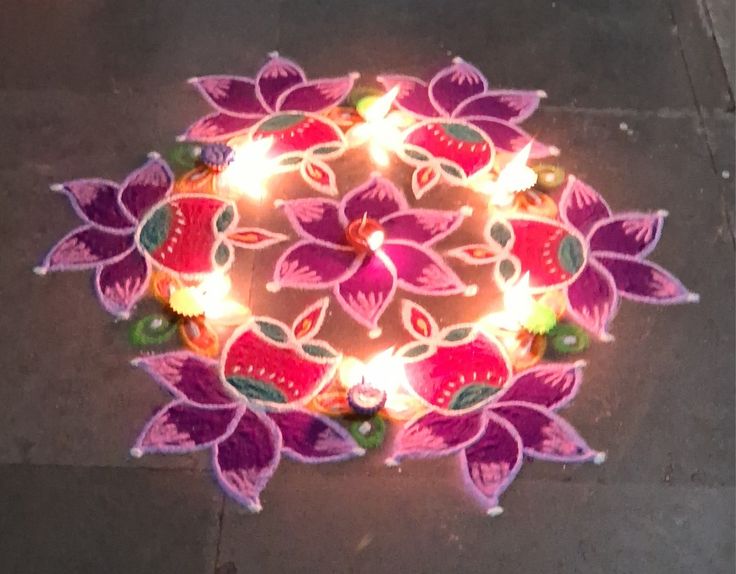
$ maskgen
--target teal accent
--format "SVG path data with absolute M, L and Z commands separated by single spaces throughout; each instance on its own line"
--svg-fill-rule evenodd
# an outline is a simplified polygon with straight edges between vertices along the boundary
M 560 323 L 548 334 L 548 339 L 553 353 L 559 356 L 579 353 L 585 351 L 589 346 L 590 340 L 586 332 L 581 328 L 575 325 L 568 323 Z
M 474 143 L 482 143 L 485 141 L 480 133 L 474 129 L 462 124 L 440 124 L 444 132 L 455 139 L 465 142 Z
M 135 322 L 130 329 L 129 337 L 132 345 L 138 347 L 143 347 L 163 344 L 172 338 L 177 326 L 176 320 L 166 314 L 156 313 L 144 317 Z
M 288 157 L 284 159 L 279 162 L 279 165 L 286 166 L 291 165 L 295 165 L 301 162 L 302 161 L 302 157 L 295 157 L 291 156 L 293 157 Z
M 279 131 L 296 125 L 304 119 L 304 115 L 300 114 L 280 114 L 263 122 L 258 128 L 257 132 L 262 132 Z
M 164 205 L 155 211 L 146 222 L 141 230 L 140 237 L 140 242 L 143 248 L 149 253 L 153 253 L 164 244 L 168 236 L 172 217 L 169 205 Z
M 325 357 L 332 358 L 337 357 L 334 353 L 325 347 L 313 344 L 303 344 L 302 348 L 304 352 L 311 356 L 323 358 Z
M 333 153 L 339 150 L 340 149 L 339 147 L 329 146 L 325 146 L 318 148 L 313 151 L 314 154 L 321 155 Z
M 262 321 L 257 321 L 257 325 L 259 326 L 261 332 L 267 337 L 277 342 L 285 342 L 288 338 L 287 333 L 279 326 L 275 324 Z
M 428 156 L 425 155 L 420 153 L 413 149 L 404 149 L 404 154 L 409 157 L 416 160 L 420 161 L 424 161 L 428 160 Z
M 429 350 L 429 346 L 425 344 L 416 344 L 411 347 L 406 351 L 403 354 L 404 357 L 415 357 L 421 355 Z
M 452 176 L 456 178 L 462 178 L 463 176 L 462 172 L 453 166 L 446 164 L 441 164 L 441 169 Z
M 490 231 L 490 235 L 493 240 L 498 244 L 503 247 L 511 240 L 512 236 L 512 232 L 510 228 L 505 224 L 501 222 L 497 222 L 492 225 Z
M 570 274 L 574 274 L 584 265 L 584 252 L 582 244 L 576 237 L 568 234 L 560 243 L 557 256 L 562 267 Z
M 463 327 L 461 328 L 453 329 L 446 334 L 444 338 L 447 341 L 458 341 L 464 339 L 469 336 L 472 331 L 472 327 Z
M 235 376 L 230 376 L 225 379 L 231 385 L 241 394 L 250 399 L 278 403 L 287 403 L 286 396 L 278 389 L 270 383 L 249 377 Z
M 386 426 L 384 421 L 380 416 L 376 415 L 366 421 L 361 418 L 352 421 L 348 428 L 349 432 L 361 448 L 368 449 L 376 448 L 382 444 L 384 440 L 386 432 Z M 365 422 L 369 422 L 371 429 L 364 435 L 360 429 Z
M 222 266 L 226 265 L 230 257 L 231 251 L 228 245 L 222 242 L 216 249 L 214 258 L 217 265 Z
M 510 279 L 514 274 L 516 270 L 515 265 L 512 260 L 508 259 L 503 259 L 499 264 L 499 271 L 502 277 L 506 280 Z
M 234 209 L 232 205 L 228 205 L 221 213 L 218 217 L 216 224 L 216 228 L 219 232 L 223 232 L 229 228 L 232 223 L 234 219 L 235 215 Z
M 449 410 L 461 410 L 466 409 L 484 401 L 496 393 L 499 389 L 486 384 L 472 384 L 463 388 L 456 393 L 448 404 Z

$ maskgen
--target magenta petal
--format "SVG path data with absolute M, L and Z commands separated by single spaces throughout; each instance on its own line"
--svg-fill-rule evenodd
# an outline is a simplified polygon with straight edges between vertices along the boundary
M 467 288 L 462 281 L 437 254 L 412 242 L 398 241 L 392 241 L 385 242 L 382 250 L 392 261 L 397 271 L 397 276 L 401 287 L 413 293 L 428 295 L 447 295 L 461 293 Z
M 531 116 L 538 107 L 540 102 L 540 92 L 534 91 L 504 90 L 492 90 L 475 96 L 461 103 L 452 115 L 456 117 L 473 116 L 485 116 L 506 121 L 518 123 Z
M 392 214 L 384 218 L 381 222 L 387 237 L 392 240 L 401 239 L 412 241 L 421 244 L 433 244 L 448 236 L 462 224 L 464 218 L 459 212 L 425 209 L 412 209 L 407 211 Z
M 387 92 L 398 85 L 399 92 L 395 101 L 395 105 L 401 109 L 415 116 L 424 118 L 429 117 L 437 117 L 439 113 L 432 104 L 429 98 L 427 83 L 417 78 L 400 75 L 384 75 L 377 78 L 378 82 L 382 84 Z
M 429 96 L 435 108 L 447 115 L 451 115 L 462 102 L 487 90 L 487 80 L 478 69 L 457 57 L 451 66 L 445 68 L 436 74 L 430 82 L 429 87 Z
M 390 462 L 397 462 L 405 458 L 434 458 L 456 453 L 476 441 L 485 431 L 487 418 L 482 408 L 464 415 L 458 416 L 447 416 L 433 411 L 419 416 L 406 424 L 397 437 L 394 444 Z
M 585 235 L 595 223 L 611 216 L 611 211 L 605 200 L 594 189 L 575 177 L 570 175 L 560 199 L 559 205 L 560 215 L 562 219 L 575 227 Z
M 379 220 L 395 212 L 407 209 L 408 204 L 404 195 L 390 180 L 382 177 L 373 177 L 367 182 L 352 190 L 342 198 L 341 203 L 343 214 L 347 223 L 365 216 Z
M 369 328 L 375 328 L 382 314 L 393 299 L 396 289 L 396 275 L 390 261 L 384 262 L 380 256 L 369 256 L 364 258 L 358 269 L 346 279 L 340 282 L 335 288 L 335 293 L 338 301 L 343 308 L 353 319 Z
M 133 231 L 135 223 L 121 208 L 118 202 L 118 185 L 112 182 L 98 179 L 83 179 L 67 182 L 57 187 L 68 196 L 75 210 L 82 219 L 96 226 L 116 232 L 123 231 Z M 51 189 L 57 189 L 55 185 Z
M 582 462 L 595 459 L 599 453 L 591 449 L 570 424 L 560 417 L 544 407 L 524 402 L 504 402 L 492 407 L 492 412 L 504 418 L 515 427 L 521 438 L 524 448 L 524 454 L 536 458 L 550 461 L 563 462 Z
M 216 409 L 210 409 L 183 402 L 173 402 L 156 413 L 146 425 L 131 451 L 136 457 L 151 453 L 184 453 L 207 448 L 231 433 L 245 407 L 228 407 Z
M 284 212 L 295 231 L 304 238 L 317 240 L 339 245 L 346 245 L 345 229 L 339 219 L 339 205 L 336 201 L 318 198 L 309 198 L 288 201 L 283 204 Z
M 184 134 L 181 138 L 192 141 L 213 142 L 229 140 L 235 136 L 240 135 L 246 132 L 259 120 L 255 117 L 250 118 L 233 116 L 225 113 L 216 112 L 201 118 L 188 127 Z
M 590 260 L 586 266 L 574 282 L 567 287 L 568 313 L 574 321 L 593 333 L 603 340 L 611 340 L 612 338 L 608 333 L 608 325 L 618 310 L 619 300 L 613 279 L 608 271 L 597 264 L 594 260 Z
M 136 250 L 132 249 L 129 254 L 123 258 L 99 267 L 95 279 L 95 287 L 101 302 L 107 311 L 122 318 L 127 318 L 135 304 L 145 295 L 150 279 L 150 265 L 147 259 Z
M 276 264 L 274 278 L 275 285 L 305 289 L 318 289 L 330 286 L 348 275 L 357 263 L 357 257 L 354 251 L 346 249 L 340 250 L 327 244 L 308 241 L 301 241 L 296 243 L 282 254 Z
M 358 446 L 354 439 L 342 426 L 325 416 L 316 414 L 301 410 L 289 410 L 269 412 L 268 416 L 275 421 L 282 435 L 283 445 L 282 451 L 288 457 L 301 462 L 311 463 L 328 462 L 342 460 L 363 454 L 365 450 Z
M 280 57 L 276 54 L 272 54 L 269 60 L 260 70 L 256 78 L 256 93 L 265 108 L 271 111 L 276 110 L 276 102 L 280 95 L 293 86 L 304 82 L 306 78 L 304 71 L 297 64 L 290 60 Z
M 660 238 L 666 212 L 659 212 L 654 214 L 633 213 L 619 214 L 597 222 L 590 231 L 589 242 L 591 251 L 610 252 L 640 257 L 645 257 L 655 248 Z
M 163 354 L 139 357 L 133 361 L 134 365 L 143 369 L 161 386 L 178 398 L 183 399 L 201 406 L 220 407 L 235 402 L 224 390 L 218 371 L 218 362 L 187 351 L 177 351 Z
M 220 75 L 207 76 L 192 78 L 189 82 L 194 85 L 206 100 L 219 111 L 231 115 L 247 117 L 262 117 L 266 112 L 256 95 L 255 82 L 251 79 L 243 77 Z
M 356 76 L 352 74 L 344 77 L 314 80 L 295 85 L 283 93 L 276 102 L 276 108 L 281 111 L 299 111 L 317 113 L 325 111 L 337 105 L 345 99 L 353 86 Z
M 228 438 L 216 444 L 213 449 L 213 464 L 218 480 L 227 493 L 250 510 L 256 512 L 261 510 L 259 495 L 273 474 L 279 462 L 282 442 L 281 435 L 275 423 L 267 416 L 249 409 L 243 414 L 234 430 Z
M 48 271 L 61 271 L 77 269 L 88 269 L 118 259 L 134 246 L 133 236 L 110 233 L 91 225 L 85 225 L 74 230 L 61 239 L 50 251 L 37 271 L 42 274 Z
M 523 401 L 546 407 L 550 409 L 557 409 L 569 403 L 575 396 L 582 381 L 582 362 L 576 363 L 557 363 L 543 364 L 521 372 L 515 375 L 510 384 L 496 396 L 494 402 Z
M 119 201 L 135 220 L 140 220 L 143 215 L 152 207 L 167 196 L 173 188 L 174 177 L 166 162 L 156 156 L 154 156 L 141 167 L 130 174 L 120 185 L 119 196 Z
M 488 422 L 485 431 L 481 437 L 464 451 L 462 461 L 465 476 L 475 493 L 492 511 L 498 504 L 498 498 L 513 480 L 520 469 L 523 461 L 523 445 L 518 432 L 508 421 L 488 410 Z
M 482 116 L 475 116 L 462 118 L 484 132 L 492 141 L 497 151 L 509 154 L 516 154 L 531 142 L 530 158 L 542 158 L 558 154 L 560 150 L 538 141 L 513 123 Z
M 606 269 L 610 273 L 621 296 L 632 300 L 646 303 L 669 304 L 698 301 L 698 296 L 692 293 L 676 278 L 663 268 L 651 262 L 638 260 L 629 256 L 597 253 L 595 257 Z

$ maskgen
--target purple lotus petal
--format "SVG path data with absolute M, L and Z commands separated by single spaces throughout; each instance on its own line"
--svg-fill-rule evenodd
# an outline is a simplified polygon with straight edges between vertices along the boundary
M 343 460 L 364 454 L 364 449 L 360 448 L 352 437 L 342 426 L 325 416 L 316 414 L 301 410 L 272 411 L 267 415 L 276 423 L 282 435 L 283 443 L 282 452 L 288 457 L 301 462 L 313 463 Z
M 510 122 L 518 123 L 531 116 L 538 107 L 540 102 L 540 92 L 536 91 L 502 90 L 492 90 L 472 97 L 460 104 L 453 114 L 455 117 L 474 116 L 485 116 Z
M 346 223 L 361 218 L 365 215 L 370 218 L 379 220 L 395 212 L 407 209 L 408 204 L 404 195 L 390 180 L 382 177 L 372 177 L 369 181 L 351 191 L 342 198 L 341 204 L 342 210 Z
M 456 57 L 451 66 L 445 68 L 436 74 L 430 82 L 429 87 L 429 96 L 435 108 L 447 115 L 451 115 L 459 105 L 466 100 L 487 90 L 487 80 L 479 70 L 470 64 Z
M 508 421 L 488 410 L 488 421 L 485 432 L 478 440 L 465 449 L 462 459 L 463 468 L 465 476 L 475 493 L 488 507 L 489 512 L 496 511 L 499 497 L 510 484 L 520 469 L 523 461 L 523 445 L 518 432 Z
M 343 308 L 353 319 L 369 328 L 375 328 L 382 314 L 393 299 L 396 289 L 396 274 L 390 261 L 385 261 L 379 256 L 369 256 L 364 258 L 357 270 L 346 279 L 340 282 L 335 288 L 335 294 L 339 303 Z
M 190 141 L 213 142 L 226 141 L 238 135 L 245 134 L 258 120 L 258 118 L 239 117 L 219 112 L 215 112 L 201 118 L 188 127 L 181 138 Z
M 692 293 L 676 278 L 660 266 L 650 262 L 636 259 L 629 256 L 597 253 L 595 257 L 606 269 L 610 273 L 621 296 L 632 300 L 646 303 L 669 304 L 689 302 L 695 302 L 699 299 L 696 294 Z
M 482 408 L 464 415 L 458 416 L 447 416 L 434 411 L 421 415 L 406 424 L 397 437 L 394 444 L 390 462 L 394 463 L 406 458 L 434 458 L 456 453 L 473 443 L 485 432 L 487 418 Z
M 530 158 L 542 158 L 559 154 L 559 150 L 553 146 L 548 145 L 538 141 L 513 123 L 482 116 L 466 117 L 462 119 L 481 129 L 492 141 L 498 153 L 517 154 L 531 142 Z
M 567 313 L 573 320 L 603 340 L 612 340 L 612 336 L 608 332 L 608 326 L 618 310 L 619 300 L 613 279 L 608 271 L 597 264 L 594 260 L 590 260 L 583 270 L 573 283 L 568 286 L 567 291 L 568 308 Z
M 276 102 L 280 95 L 293 86 L 301 83 L 306 80 L 306 76 L 302 68 L 292 61 L 281 57 L 274 53 L 270 55 L 270 59 L 261 69 L 256 78 L 256 93 L 265 108 L 271 111 L 276 110 Z
M 225 391 L 218 373 L 218 362 L 187 351 L 177 351 L 163 354 L 139 357 L 133 361 L 134 365 L 143 369 L 161 386 L 178 398 L 183 399 L 203 407 L 222 407 L 235 402 Z
M 404 241 L 391 241 L 384 243 L 382 250 L 392 261 L 397 271 L 397 276 L 401 287 L 413 293 L 428 295 L 447 295 L 461 293 L 467 288 L 462 281 L 436 253 L 415 243 Z
M 558 363 L 542 364 L 516 374 L 508 386 L 494 397 L 494 402 L 521 401 L 546 407 L 550 409 L 558 409 L 566 405 L 575 397 L 582 381 L 582 362 L 575 363 Z
M 653 214 L 633 213 L 619 214 L 597 222 L 590 231 L 589 242 L 591 251 L 611 252 L 639 257 L 644 257 L 653 251 L 660 238 L 666 212 L 660 212 Z
M 173 187 L 174 177 L 167 164 L 157 156 L 152 156 L 143 166 L 133 172 L 121 183 L 119 193 L 119 200 L 122 205 L 135 220 L 140 220 L 145 213 L 170 193 Z
M 596 459 L 599 453 L 590 448 L 570 424 L 547 408 L 529 403 L 519 402 L 503 402 L 492 407 L 492 411 L 505 419 L 515 427 L 521 438 L 524 448 L 524 454 L 534 458 L 565 463 L 582 462 Z
M 377 81 L 383 85 L 387 92 L 396 86 L 399 86 L 399 92 L 394 102 L 397 107 L 408 113 L 422 118 L 439 116 L 439 112 L 434 107 L 429 98 L 427 83 L 417 78 L 400 75 L 385 75 L 377 77 Z
M 611 216 L 611 211 L 605 200 L 591 187 L 573 176 L 569 176 L 566 186 L 561 196 L 559 204 L 560 215 L 563 220 L 575 227 L 586 236 L 595 223 Z
M 150 453 L 185 453 L 207 448 L 230 434 L 236 426 L 245 407 L 228 407 L 216 409 L 210 409 L 184 402 L 174 401 L 158 411 L 146 425 L 130 452 L 137 457 Z
M 339 204 L 332 200 L 317 198 L 310 198 L 287 201 L 283 205 L 283 209 L 293 229 L 302 237 L 306 239 L 313 239 L 343 246 L 347 244 L 344 227 L 339 218 Z
M 62 271 L 76 269 L 89 269 L 120 258 L 134 246 L 133 235 L 123 235 L 102 230 L 92 225 L 84 225 L 74 230 L 61 239 L 51 250 L 37 270 L 38 273 L 43 274 L 49 271 Z
M 250 510 L 257 512 L 261 510 L 259 495 L 273 474 L 279 462 L 282 443 L 281 435 L 276 425 L 268 416 L 249 409 L 243 414 L 234 430 L 227 439 L 216 444 L 213 449 L 213 464 L 217 478 L 227 493 Z
M 115 232 L 126 231 L 132 232 L 135 227 L 135 223 L 121 208 L 118 202 L 118 186 L 114 182 L 98 179 L 82 179 L 64 183 L 58 186 L 52 186 L 52 189 L 59 190 L 68 196 L 77 214 L 84 220 L 98 227 Z
M 189 79 L 189 83 L 195 86 L 205 99 L 209 103 L 219 111 L 231 115 L 247 117 L 262 117 L 266 112 L 256 95 L 255 83 L 252 79 L 243 77 L 223 75 L 212 75 Z
M 357 257 L 354 251 L 347 249 L 341 250 L 324 243 L 319 243 L 305 240 L 296 243 L 282 254 L 275 266 L 274 282 L 280 286 L 293 287 L 301 289 L 316 289 L 328 287 L 348 276 L 357 265 Z
M 350 74 L 344 77 L 314 80 L 295 85 L 283 93 L 276 102 L 276 109 L 283 111 L 299 111 L 317 113 L 323 112 L 337 105 L 345 99 L 353 87 L 357 74 Z
M 95 287 L 100 300 L 107 311 L 121 318 L 128 318 L 133 307 L 146 293 L 148 286 L 151 272 L 148 260 L 136 250 L 132 249 L 126 256 L 121 259 L 106 264 L 98 268 L 95 279 Z
M 448 236 L 462 224 L 464 218 L 459 212 L 425 209 L 414 209 L 392 214 L 384 218 L 381 222 L 387 237 L 392 240 L 401 239 L 412 241 L 421 244 L 429 245 L 435 243 Z

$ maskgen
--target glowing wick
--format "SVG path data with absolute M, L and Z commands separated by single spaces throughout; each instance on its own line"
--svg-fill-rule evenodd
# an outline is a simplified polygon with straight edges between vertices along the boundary
M 385 238 L 385 233 L 380 223 L 364 214 L 362 218 L 353 221 L 347 226 L 346 233 L 346 237 L 349 243 L 359 252 L 369 251 L 374 252 L 378 251 L 383 245 Z
M 527 165 L 531 150 L 532 142 L 530 142 L 503 167 L 496 180 L 484 179 L 478 182 L 474 187 L 478 191 L 490 196 L 490 203 L 499 207 L 507 207 L 513 202 L 515 194 L 530 188 L 537 182 L 537 173 Z
M 174 312 L 185 317 L 203 316 L 215 323 L 226 325 L 237 324 L 243 321 L 250 313 L 247 307 L 227 297 L 231 289 L 232 284 L 229 277 L 220 273 L 214 273 L 207 276 L 199 285 L 186 287 L 174 290 L 170 297 L 169 304 Z
M 246 195 L 254 199 L 261 199 L 266 193 L 265 183 L 274 171 L 274 162 L 268 158 L 268 154 L 273 144 L 273 137 L 267 137 L 258 140 L 241 143 L 237 140 L 232 140 L 229 144 L 234 150 L 234 157 L 230 164 L 220 174 L 217 181 L 218 188 L 223 188 L 229 196 Z
M 529 274 L 527 271 L 517 283 L 508 288 L 504 292 L 504 303 L 506 310 L 517 324 L 521 327 L 527 322 L 534 310 L 534 300 L 530 292 L 529 281 Z

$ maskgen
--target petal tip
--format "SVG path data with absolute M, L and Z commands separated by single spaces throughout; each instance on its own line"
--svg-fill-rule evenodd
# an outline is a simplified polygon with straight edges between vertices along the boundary
M 187 135 L 185 134 L 180 134 L 175 137 L 175 140 L 178 142 L 182 142 L 187 141 Z
M 273 203 L 274 208 L 281 208 L 287 203 L 282 199 L 275 199 Z
M 537 89 L 536 94 L 539 98 L 546 98 L 548 97 L 548 93 L 544 90 L 538 90 Z
M 670 211 L 662 209 L 656 212 L 656 215 L 663 218 L 668 217 Z
M 50 268 L 46 265 L 39 265 L 41 266 L 36 266 L 33 268 L 33 272 L 37 275 L 41 276 L 45 276 L 48 272 Z
M 474 211 L 473 207 L 468 205 L 464 205 L 459 209 L 459 213 L 463 216 L 466 217 L 470 217 L 473 215 Z
M 65 188 L 64 184 L 58 183 L 54 183 L 49 186 L 49 189 L 54 192 L 64 192 Z
M 278 51 L 272 51 L 267 54 L 267 55 L 269 59 L 275 59 L 280 57 L 280 55 Z
M 581 359 L 574 362 L 574 367 L 578 369 L 587 367 L 588 363 L 586 360 Z
M 199 81 L 199 78 L 195 76 L 196 77 L 191 77 L 186 80 L 187 83 L 192 85 L 196 85 Z
M 548 149 L 549 154 L 553 157 L 557 157 L 561 155 L 561 151 L 558 147 L 554 146 L 549 146 Z
M 352 80 L 356 80 L 360 78 L 361 76 L 360 72 L 355 71 L 348 73 L 348 77 L 352 79 Z
M 490 517 L 495 517 L 500 516 L 503 512 L 504 511 L 503 507 L 499 506 L 500 505 L 496 505 L 486 510 L 486 515 Z
M 460 64 L 465 63 L 465 61 L 462 57 L 458 56 L 454 56 L 456 57 L 452 58 L 452 63 L 455 64 Z
M 598 334 L 598 336 L 599 340 L 603 342 L 609 343 L 614 341 L 615 337 L 609 333 L 605 332 L 602 332 Z
M 266 290 L 271 293 L 276 293 L 280 291 L 281 290 L 281 286 L 278 282 L 274 281 L 273 281 L 266 283 Z
M 396 467 L 398 467 L 400 463 L 399 459 L 396 457 L 390 457 L 384 460 L 384 465 L 391 468 Z
M 144 453 L 142 449 L 141 448 L 136 446 L 136 447 L 131 448 L 129 452 L 132 457 L 138 459 L 142 457 Z
M 155 151 L 152 151 L 147 154 L 147 157 L 152 160 L 157 160 L 161 159 L 161 154 Z
M 607 457 L 607 453 L 603 451 L 598 451 L 595 455 L 593 459 L 594 464 L 599 465 L 603 464 L 606 461 Z
M 367 450 L 361 447 L 357 447 L 353 449 L 352 452 L 355 456 L 364 456 Z
M 382 328 L 378 327 L 376 327 L 368 331 L 368 337 L 371 339 L 376 339 L 380 337 L 382 333 Z
M 259 499 L 255 499 L 255 500 L 245 503 L 245 506 L 248 511 L 252 513 L 260 513 L 263 509 L 262 505 Z
M 471 284 L 466 287 L 463 293 L 464 297 L 473 297 L 477 295 L 479 290 L 479 286 L 475 284 Z
M 700 294 L 689 292 L 686 297 L 686 302 L 693 303 L 698 303 L 700 300 Z

